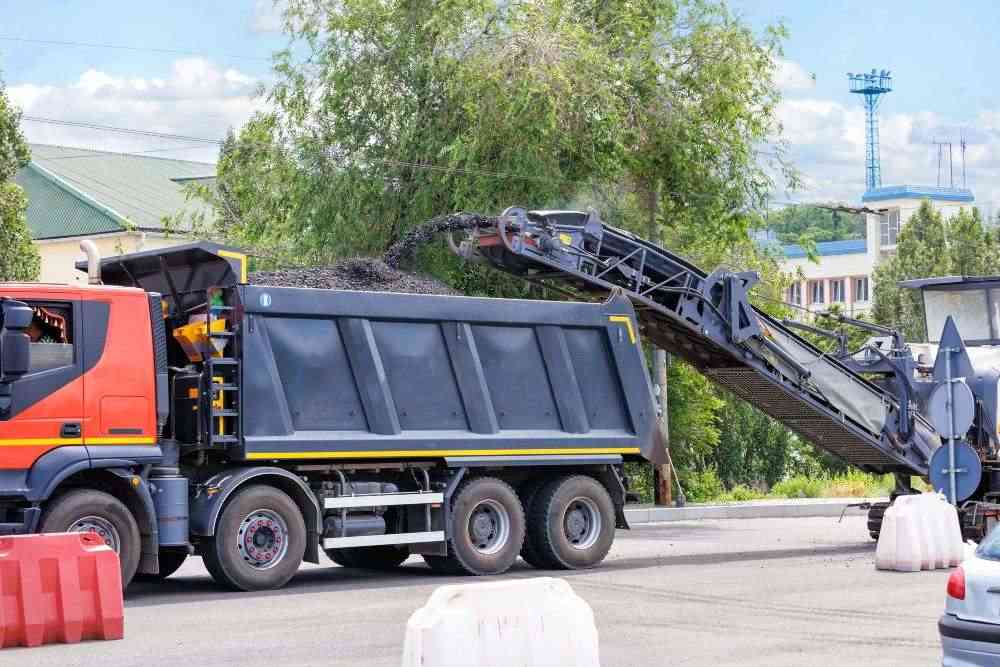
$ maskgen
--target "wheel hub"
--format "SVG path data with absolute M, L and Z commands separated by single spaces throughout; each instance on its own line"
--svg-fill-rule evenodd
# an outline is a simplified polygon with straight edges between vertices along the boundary
M 271 568 L 281 561 L 288 549 L 288 529 L 283 517 L 270 510 L 257 510 L 245 516 L 238 529 L 238 547 L 244 560 L 253 568 L 262 570 Z
M 571 546 L 577 549 L 588 549 L 596 543 L 600 536 L 602 525 L 600 512 L 593 500 L 589 498 L 579 497 L 574 499 L 568 504 L 563 523 L 565 535 Z
M 87 516 L 79 519 L 72 523 L 67 532 L 93 533 L 99 536 L 103 540 L 105 544 L 116 552 L 120 552 L 121 539 L 113 524 L 105 518 L 96 516 Z
M 468 529 L 470 539 L 475 550 L 486 555 L 491 555 L 500 551 L 508 542 L 511 530 L 511 521 L 508 511 L 498 502 L 491 499 L 486 499 L 477 504 L 470 515 Z

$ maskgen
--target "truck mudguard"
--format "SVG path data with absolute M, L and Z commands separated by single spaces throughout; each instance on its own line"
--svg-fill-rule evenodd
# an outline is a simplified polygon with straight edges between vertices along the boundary
M 319 538 L 323 531 L 322 514 L 315 496 L 307 484 L 294 474 L 282 468 L 263 466 L 236 468 L 219 473 L 202 483 L 197 485 L 191 502 L 189 515 L 191 534 L 209 537 L 214 536 L 217 519 L 227 499 L 240 487 L 252 480 L 265 481 L 264 478 L 280 478 L 281 483 L 276 485 L 286 491 L 299 506 L 302 511 L 308 535 L 305 560 L 314 563 L 318 562 L 318 550 Z

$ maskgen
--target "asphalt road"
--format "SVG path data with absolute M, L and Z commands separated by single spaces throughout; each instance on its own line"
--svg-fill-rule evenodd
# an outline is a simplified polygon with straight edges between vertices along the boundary
M 647 665 L 841 665 L 941 664 L 936 622 L 942 608 L 947 572 L 887 573 L 873 569 L 874 545 L 867 537 L 863 517 L 848 517 L 838 524 L 835 518 L 712 520 L 645 525 L 619 535 L 610 557 L 599 569 L 562 574 L 596 612 L 603 667 Z M 305 567 L 285 590 L 256 594 L 236 594 L 218 590 L 196 558 L 162 584 L 133 585 L 126 599 L 126 640 L 0 651 L 0 665 L 143 667 L 190 665 L 290 666 L 307 665 L 399 665 L 407 619 L 439 584 L 476 580 L 432 575 L 416 557 L 396 573 L 378 574 L 325 565 Z M 539 572 L 521 564 L 505 576 L 530 577 Z

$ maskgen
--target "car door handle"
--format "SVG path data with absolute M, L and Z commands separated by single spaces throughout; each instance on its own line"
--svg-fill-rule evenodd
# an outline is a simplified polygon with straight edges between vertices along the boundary
M 82 431 L 80 423 L 65 423 L 61 425 L 60 436 L 63 438 L 80 438 Z

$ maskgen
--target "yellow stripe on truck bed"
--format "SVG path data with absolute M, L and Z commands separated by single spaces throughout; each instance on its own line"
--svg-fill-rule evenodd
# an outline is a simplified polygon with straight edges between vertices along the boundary
M 638 454 L 640 450 L 634 447 L 623 447 L 621 448 L 570 448 L 548 449 L 488 449 L 456 450 L 388 450 L 366 451 L 264 452 L 250 452 L 246 454 L 246 459 L 306 459 L 385 458 L 479 456 L 549 455 L 610 454 Z

